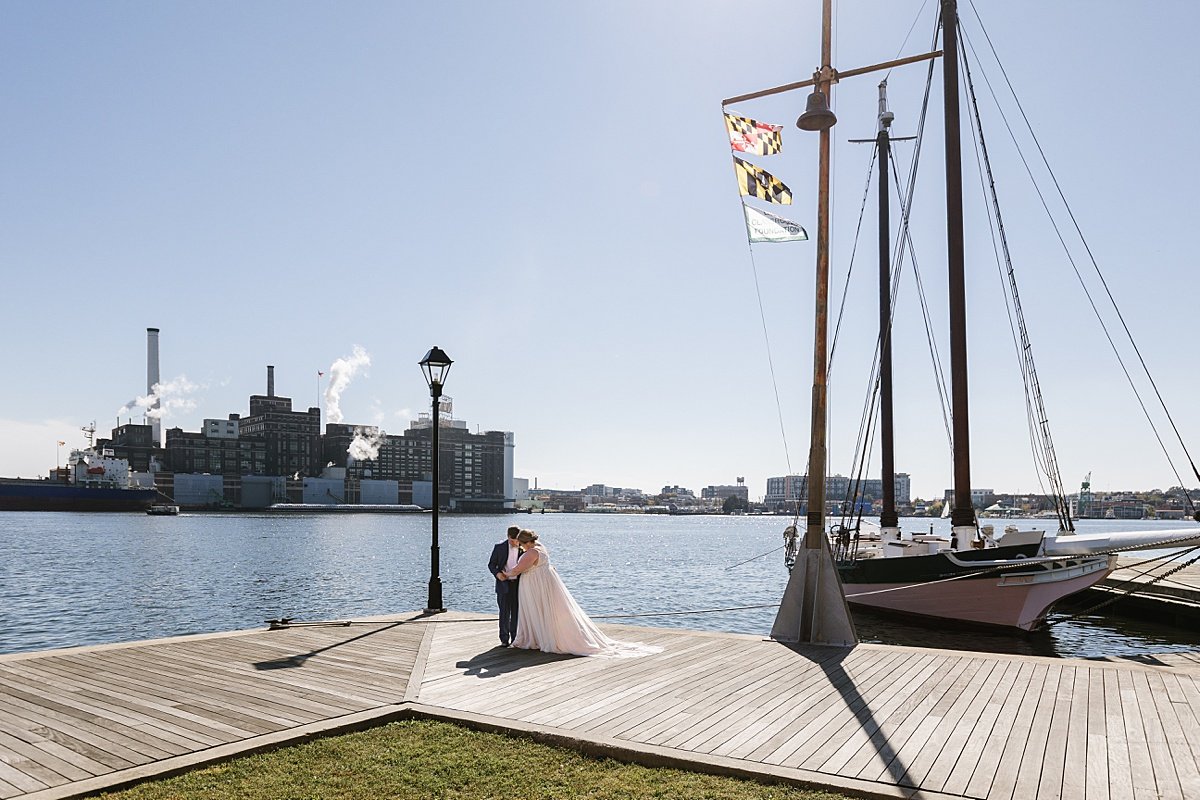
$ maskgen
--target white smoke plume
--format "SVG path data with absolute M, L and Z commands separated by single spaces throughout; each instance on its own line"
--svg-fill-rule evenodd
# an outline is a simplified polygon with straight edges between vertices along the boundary
M 369 354 L 359 345 L 355 345 L 351 356 L 347 358 L 343 357 L 335 360 L 329 369 L 330 381 L 324 392 L 325 408 L 327 421 L 331 423 L 341 423 L 343 419 L 340 403 L 341 396 L 350 383 L 352 378 L 360 368 L 369 366 L 371 362 Z
M 354 438 L 348 448 L 348 463 L 377 459 L 380 447 L 386 435 L 385 431 L 379 428 L 371 428 L 355 427 L 354 432 Z
M 148 395 L 135 397 L 116 412 L 117 418 L 135 409 L 142 409 L 147 418 L 161 421 L 176 413 L 189 412 L 197 408 L 197 403 L 190 395 L 202 388 L 181 375 L 168 382 L 155 384 Z

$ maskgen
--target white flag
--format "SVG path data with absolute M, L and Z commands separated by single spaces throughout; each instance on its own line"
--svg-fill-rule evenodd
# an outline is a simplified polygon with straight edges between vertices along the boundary
M 808 239 L 806 231 L 798 224 L 786 219 L 743 204 L 748 234 L 750 242 L 776 242 L 803 241 Z

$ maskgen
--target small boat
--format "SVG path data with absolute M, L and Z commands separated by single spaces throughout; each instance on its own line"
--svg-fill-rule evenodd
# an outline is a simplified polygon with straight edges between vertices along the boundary
M 170 504 L 153 504 L 146 509 L 146 514 L 154 516 L 170 516 L 177 515 L 180 509 L 178 505 Z

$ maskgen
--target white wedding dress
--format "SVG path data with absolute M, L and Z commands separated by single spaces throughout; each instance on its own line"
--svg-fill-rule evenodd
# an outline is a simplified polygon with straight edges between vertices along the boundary
M 551 563 L 548 552 L 543 545 L 537 544 L 520 559 L 534 561 L 533 566 L 523 567 L 519 560 L 520 574 L 517 633 L 512 645 L 517 648 L 533 649 L 551 653 L 617 658 L 638 656 L 661 652 L 662 648 L 642 644 L 616 641 L 603 634 L 575 601 Z

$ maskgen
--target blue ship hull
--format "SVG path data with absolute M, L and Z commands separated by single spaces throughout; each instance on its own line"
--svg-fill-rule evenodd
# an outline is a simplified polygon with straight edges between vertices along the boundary
M 0 511 L 143 511 L 155 502 L 158 494 L 157 489 L 99 487 L 87 487 L 47 480 L 0 479 Z

